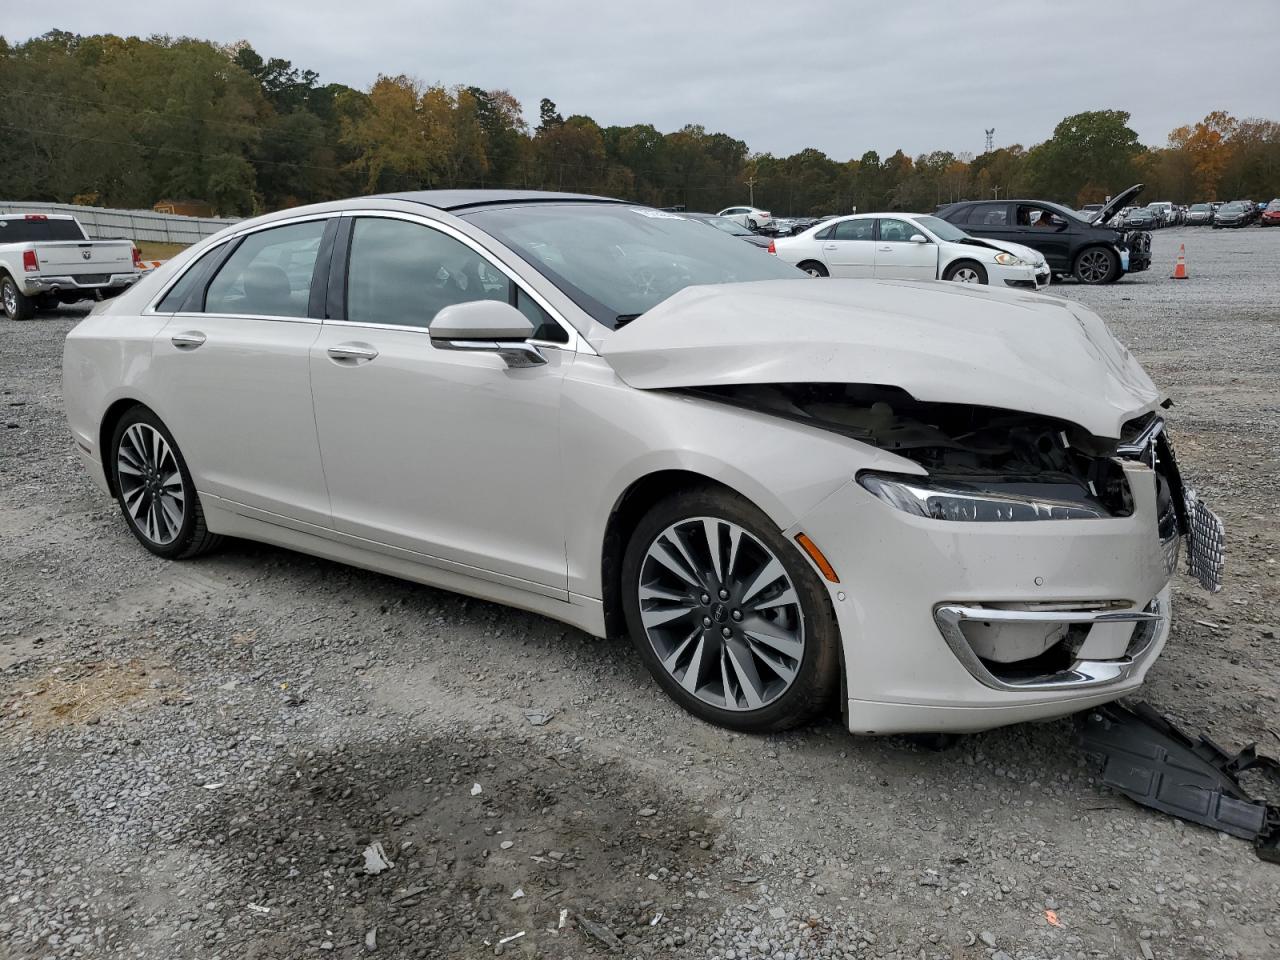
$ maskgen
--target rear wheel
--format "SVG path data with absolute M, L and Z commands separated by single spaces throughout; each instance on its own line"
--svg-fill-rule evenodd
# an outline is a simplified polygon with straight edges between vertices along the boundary
M 221 538 L 207 529 L 201 505 L 188 469 L 171 434 L 154 413 L 140 405 L 128 410 L 116 425 L 110 447 L 112 476 L 119 504 L 130 529 L 143 546 L 156 555 L 170 559 L 182 559 L 195 556 L 216 546 Z
M 821 263 L 816 261 L 806 261 L 799 264 L 799 268 L 814 277 L 824 278 L 829 276 L 829 272 L 825 266 Z
M 965 260 L 951 264 L 944 273 L 943 280 L 964 283 L 988 284 L 988 276 L 984 267 L 977 262 Z
M 1073 272 L 1079 282 L 1087 284 L 1099 284 L 1111 282 L 1119 275 L 1119 262 L 1114 252 L 1102 247 L 1091 247 L 1081 252 L 1077 257 Z
M 758 508 L 727 490 L 706 488 L 680 492 L 657 504 L 637 525 L 624 556 L 622 571 L 623 601 L 628 629 L 648 669 L 665 691 L 688 711 L 709 722 L 744 731 L 763 732 L 789 728 L 810 719 L 827 706 L 835 690 L 838 666 L 838 631 L 829 596 L 813 569 Z
M 0 279 L 0 302 L 7 317 L 12 320 L 27 320 L 34 316 L 36 309 L 36 301 L 21 291 L 12 277 L 5 275 Z

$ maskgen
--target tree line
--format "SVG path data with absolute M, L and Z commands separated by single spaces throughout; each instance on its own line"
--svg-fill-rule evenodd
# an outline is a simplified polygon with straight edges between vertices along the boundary
M 412 189 L 492 187 L 569 190 L 623 197 L 655 205 L 715 210 L 749 200 L 780 214 L 811 215 L 878 209 L 924 211 L 951 200 L 1030 195 L 1078 208 L 1142 180 L 1146 198 L 1188 202 L 1280 196 L 1280 122 L 1236 118 L 1221 110 L 1172 131 L 1163 147 L 1142 146 L 1124 110 L 1094 110 L 1066 118 L 1040 144 L 1003 146 L 978 155 L 940 150 L 912 157 L 899 150 L 885 159 L 874 151 L 841 162 L 812 147 L 786 157 L 754 152 L 742 140 L 692 124 L 668 133 L 648 124 L 602 126 L 586 115 L 563 115 L 551 100 L 540 101 L 536 126 L 527 122 L 522 104 L 507 91 L 424 83 L 409 76 L 379 76 L 367 91 L 321 81 L 318 74 L 278 58 L 265 58 L 245 41 L 225 46 L 191 38 L 90 36 L 55 31 L 12 46 L 0 36 L 0 197 L 143 208 L 163 199 L 205 201 L 221 215 L 244 215 L 346 196 Z

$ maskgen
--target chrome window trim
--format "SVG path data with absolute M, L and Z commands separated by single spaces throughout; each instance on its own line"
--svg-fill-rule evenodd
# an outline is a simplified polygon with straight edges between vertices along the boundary
M 315 213 L 273 221 L 245 228 L 225 237 L 214 243 L 195 257 L 164 286 L 159 293 L 140 311 L 140 315 L 170 315 L 155 309 L 173 287 L 212 252 L 227 244 L 249 235 L 266 230 L 312 221 L 333 219 L 340 216 L 339 212 L 332 211 L 324 213 Z M 175 314 L 171 315 L 195 316 L 230 317 L 249 319 L 298 319 L 300 318 L 256 315 L 199 313 L 195 314 Z
M 560 342 L 532 339 L 524 342 L 558 349 L 595 355 L 595 351 L 581 334 L 541 294 L 529 287 L 526 281 L 482 245 L 449 223 L 421 215 L 391 210 L 369 209 L 344 211 L 339 215 L 345 218 L 375 217 L 407 221 L 436 230 L 462 243 L 499 271 L 543 309 L 568 336 L 568 341 Z M 426 333 L 430 330 L 426 325 L 387 324 L 359 321 L 328 319 L 323 322 L 336 326 L 347 326 L 373 329 L 408 330 Z
M 248 320 L 278 322 L 289 322 L 319 325 L 324 321 L 316 318 L 276 315 L 211 313 L 206 312 L 176 312 L 172 314 L 160 314 L 170 316 L 174 318 L 193 319 L 207 318 L 216 319 Z

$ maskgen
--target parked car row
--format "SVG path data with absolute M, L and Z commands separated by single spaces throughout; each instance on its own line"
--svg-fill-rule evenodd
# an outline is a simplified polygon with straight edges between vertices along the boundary
M 1220 586 L 1222 524 L 1182 481 L 1164 426 L 1165 395 L 1095 313 L 1080 304 L 1008 288 L 1003 281 L 1035 282 L 1022 242 L 970 234 L 1005 229 L 1047 255 L 1046 270 L 1079 268 L 1095 283 L 1142 264 L 1133 234 L 1091 225 L 1044 201 L 955 204 L 940 217 L 865 213 L 814 226 L 775 249 L 865 243 L 875 278 L 881 252 L 921 273 L 991 286 L 815 279 L 701 218 L 594 196 L 494 190 L 401 193 L 299 207 L 237 223 L 185 251 L 89 315 L 65 340 L 63 398 L 74 452 L 144 549 L 176 561 L 211 550 L 223 535 L 262 541 L 547 615 L 601 638 L 629 634 L 657 684 L 694 715 L 732 728 L 763 733 L 804 723 L 839 701 L 854 733 L 969 731 L 1068 714 L 1135 692 L 1171 634 L 1171 580 L 1181 553 L 1207 590 Z

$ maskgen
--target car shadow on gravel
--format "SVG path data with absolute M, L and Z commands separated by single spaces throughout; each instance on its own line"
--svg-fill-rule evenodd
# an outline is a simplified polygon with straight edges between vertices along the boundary
M 619 946 L 612 938 L 660 951 L 681 942 L 682 932 L 703 907 L 703 901 L 677 893 L 687 870 L 699 871 L 713 858 L 711 824 L 664 788 L 612 762 L 593 759 L 546 739 L 482 740 L 459 730 L 455 734 L 402 745 L 370 744 L 308 754 L 279 765 L 251 794 L 227 793 L 206 817 L 189 823 L 184 840 L 213 859 L 205 897 L 214 897 L 231 940 L 253 943 L 255 956 L 300 956 L 320 949 L 347 956 L 365 952 L 368 940 L 389 956 L 492 956 L 502 939 L 523 932 L 506 950 L 549 957 L 577 957 Z M 367 872 L 364 850 L 377 841 L 393 866 L 375 874 Z

